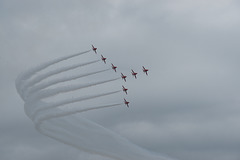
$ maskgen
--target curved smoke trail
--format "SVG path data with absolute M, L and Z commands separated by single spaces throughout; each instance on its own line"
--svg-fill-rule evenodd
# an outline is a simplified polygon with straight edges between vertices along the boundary
M 43 134 L 59 141 L 90 153 L 98 154 L 107 157 L 117 160 L 169 160 L 169 158 L 153 155 L 137 146 L 129 142 L 129 141 L 115 133 L 93 122 L 81 117 L 77 113 L 117 106 L 122 105 L 121 103 L 102 105 L 92 107 L 86 105 L 70 107 L 66 105 L 74 103 L 78 103 L 82 101 L 86 101 L 97 98 L 108 96 L 119 93 L 119 90 L 105 92 L 103 93 L 77 97 L 73 97 L 59 100 L 56 102 L 49 102 L 45 99 L 51 99 L 58 95 L 62 95 L 68 92 L 71 92 L 85 88 L 90 88 L 94 93 L 94 87 L 100 85 L 110 83 L 119 79 L 120 78 L 114 78 L 95 82 L 91 82 L 84 84 L 69 85 L 70 81 L 97 74 L 99 74 L 108 70 L 102 70 L 85 73 L 77 75 L 49 80 L 49 78 L 64 72 L 74 69 L 78 67 L 82 67 L 96 63 L 97 61 L 93 61 L 60 68 L 52 71 L 47 71 L 47 68 L 53 65 L 69 59 L 90 52 L 88 51 L 83 52 L 56 59 L 34 68 L 20 75 L 16 80 L 16 88 L 19 94 L 25 103 L 24 107 L 26 115 L 33 121 L 37 130 Z M 64 86 L 63 83 L 68 83 L 69 86 Z

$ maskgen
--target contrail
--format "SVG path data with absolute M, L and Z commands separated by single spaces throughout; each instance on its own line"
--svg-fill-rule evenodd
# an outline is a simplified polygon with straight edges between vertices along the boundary
M 32 80 L 31 80 L 23 86 L 22 90 L 26 90 L 31 86 L 35 85 L 35 84 L 40 82 L 45 79 L 60 73 L 74 69 L 80 67 L 95 63 L 101 61 L 99 60 L 94 60 L 96 61 L 86 62 L 88 63 L 76 64 L 74 65 L 61 68 L 51 71 L 48 72 L 44 74 L 40 75 L 36 77 Z M 24 96 L 26 96 L 25 94 Z
M 97 154 L 116 160 L 172 160 L 172 159 L 152 154 L 130 142 L 124 138 L 113 132 L 93 122 L 78 116 L 79 117 L 67 116 L 62 117 L 49 119 L 38 124 L 37 129 L 39 132 L 59 141 L 79 149 L 87 152 Z
M 60 79 L 60 78 L 49 81 L 45 83 L 40 84 L 33 87 L 26 91 L 28 92 L 27 95 L 32 94 L 37 91 L 41 90 L 50 86 L 55 85 L 59 83 L 60 83 L 73 80 L 81 78 L 92 75 L 103 72 L 110 70 L 111 69 L 104 69 L 106 70 L 102 70 L 94 72 L 83 74 L 73 76 L 69 77 L 64 77 Z
M 87 50 L 89 51 L 86 51 L 74 54 L 67 56 L 61 57 L 57 59 L 47 62 L 39 66 L 34 68 L 34 69 L 29 70 L 25 72 L 21 75 L 20 76 L 19 78 L 22 80 L 22 79 L 26 79 L 24 80 L 31 78 L 31 76 L 40 71 L 50 66 L 65 60 L 67 60 L 74 57 L 90 52 L 92 50 Z
M 33 69 L 31 69 L 21 74 L 17 77 L 15 85 L 16 85 L 16 88 L 20 96 L 21 96 L 21 88 L 19 87 L 23 87 L 23 84 L 21 83 L 26 83 L 26 80 L 31 78 L 32 76 L 33 75 L 38 72 L 50 66 L 65 60 L 67 60 L 74 57 L 90 52 L 92 50 L 87 50 L 89 51 L 86 51 L 74 54 L 67 56 L 62 57 L 45 63 L 36 67 Z
M 101 93 L 97 94 L 95 92 L 97 91 L 96 86 L 101 87 L 101 84 L 111 84 L 121 78 L 104 79 L 106 80 L 71 85 L 72 80 L 87 77 L 97 73 L 101 77 L 101 73 L 108 70 L 100 70 L 96 71 L 86 70 L 81 74 L 69 77 L 57 78 L 56 75 L 60 73 L 64 74 L 73 69 L 79 67 L 95 63 L 99 61 L 92 61 L 64 67 L 50 71 L 44 70 L 50 66 L 60 62 L 89 52 L 91 50 L 56 59 L 32 69 L 22 74 L 17 78 L 15 83 L 17 91 L 25 103 L 24 108 L 26 115 L 33 121 L 36 128 L 40 133 L 81 150 L 85 151 L 89 153 L 97 154 L 116 160 L 170 160 L 170 158 L 163 157 L 159 155 L 155 155 L 143 149 L 117 134 L 87 119 L 81 117 L 81 114 L 75 114 L 93 110 L 95 110 L 123 105 L 123 103 L 117 103 L 104 105 L 104 97 L 119 93 L 122 90 L 113 90 L 111 86 L 102 88 Z M 84 89 L 84 88 L 96 94 L 84 95 L 84 93 L 74 98 L 64 97 L 65 93 L 75 93 L 72 91 Z M 86 105 L 77 107 L 78 103 L 86 100 L 90 100 L 97 103 L 95 107 Z M 76 103 L 76 106 L 69 108 L 68 104 Z M 46 102 L 46 100 L 53 99 L 57 102 Z M 57 95 L 60 94 L 66 99 L 60 99 Z M 41 74 L 37 75 L 41 70 Z M 54 79 L 49 80 L 50 77 Z
M 116 160 L 123 160 L 121 157 L 120 159 L 110 153 L 111 154 L 107 154 L 102 151 L 96 151 L 93 149 L 89 149 L 89 147 L 85 147 L 84 145 L 80 145 L 72 140 L 73 139 L 83 144 L 85 143 L 81 141 L 85 139 L 79 139 L 80 136 L 79 136 L 75 134 L 74 135 L 70 133 L 70 132 L 66 130 L 61 130 L 64 129 L 58 126 L 60 126 L 58 122 L 60 122 L 65 125 L 71 125 L 66 119 L 60 119 L 62 120 L 56 119 L 50 119 L 51 123 L 47 124 L 41 124 L 39 128 L 39 125 L 38 128 L 36 127 L 37 130 L 44 135 L 56 140 L 63 143 L 83 151 L 93 154 L 101 155 L 101 156 L 110 158 Z M 83 122 L 83 120 L 87 120 L 85 119 L 84 119 L 80 121 Z M 96 126 L 92 126 L 95 128 L 96 128 Z M 79 135 L 81 135 L 80 132 Z M 72 127 L 74 126 L 70 126 Z M 57 120 L 59 121 L 56 121 Z
M 70 115 L 79 113 L 88 111 L 93 110 L 101 109 L 106 108 L 122 105 L 122 103 L 118 103 L 118 104 L 105 105 L 101 106 L 85 108 L 85 109 L 80 108 L 76 108 L 76 107 L 65 110 L 57 109 L 58 110 L 54 109 L 53 109 L 49 111 L 49 110 L 43 114 L 42 114 L 39 116 L 34 117 L 34 120 L 33 120 L 36 124 L 37 125 L 39 126 L 41 122 L 46 120 L 54 118 L 67 116 Z
M 65 86 L 53 89 L 48 89 L 40 91 L 37 93 L 30 96 L 29 97 L 30 100 L 42 99 L 45 98 L 57 95 L 57 94 L 64 93 L 76 90 L 90 87 L 106 83 L 113 81 L 119 80 L 121 78 L 115 78 L 111 79 L 97 82 L 94 82 L 86 84 L 78 84 L 69 86 Z
M 48 105 L 42 106 L 38 108 L 36 108 L 36 110 L 31 114 L 34 114 L 30 117 L 35 117 L 38 112 L 44 110 L 54 108 L 59 106 L 63 106 L 64 105 L 73 103 L 83 101 L 92 99 L 105 96 L 110 95 L 121 92 L 121 90 L 116 91 L 110 92 L 98 94 L 95 95 L 85 96 L 74 98 L 64 100 L 56 102 L 57 103 L 49 103 Z

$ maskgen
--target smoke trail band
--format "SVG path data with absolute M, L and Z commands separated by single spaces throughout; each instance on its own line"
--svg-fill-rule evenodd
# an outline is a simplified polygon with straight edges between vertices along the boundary
M 93 71 L 74 76 L 54 79 L 49 81 L 49 77 L 57 76 L 58 74 L 67 72 L 81 66 L 89 65 L 98 62 L 94 61 L 64 67 L 50 71 L 44 70 L 49 67 L 62 61 L 82 55 L 90 51 L 83 52 L 60 58 L 48 62 L 30 70 L 22 74 L 17 78 L 15 83 L 17 91 L 25 103 L 24 108 L 26 115 L 33 121 L 36 128 L 40 133 L 59 141 L 74 147 L 87 152 L 97 154 L 117 160 L 170 160 L 170 158 L 163 157 L 158 155 L 154 155 L 147 151 L 135 145 L 124 138 L 113 132 L 93 122 L 81 117 L 78 113 L 80 113 L 92 110 L 96 110 L 118 106 L 124 103 L 118 103 L 95 106 L 96 107 L 88 106 L 83 106 L 67 107 L 69 105 L 73 103 L 79 103 L 86 100 L 92 100 L 96 98 L 103 98 L 106 96 L 111 96 L 120 92 L 118 91 L 120 90 L 104 92 L 100 94 L 88 95 L 89 96 L 84 95 L 76 98 L 57 99 L 57 102 L 46 102 L 45 98 L 50 99 L 55 98 L 57 95 L 69 92 L 71 93 L 76 90 L 80 90 L 84 88 L 88 89 L 95 93 L 95 87 L 104 84 L 112 83 L 121 78 L 114 78 L 90 83 L 70 85 L 70 82 L 75 79 L 89 76 L 95 74 L 104 72 L 107 70 Z M 68 86 L 59 86 L 63 82 L 69 83 Z M 45 73 L 39 74 L 40 71 Z
M 30 96 L 29 95 L 29 99 L 34 100 L 41 99 L 57 95 L 57 94 L 69 92 L 76 90 L 90 87 L 106 83 L 113 81 L 119 80 L 121 78 L 116 78 L 112 79 L 96 82 L 85 84 L 78 84 L 69 86 L 65 86 L 53 89 L 49 89 L 41 91 L 40 91 L 37 93 Z
M 72 103 L 88 100 L 96 98 L 105 96 L 117 93 L 118 93 L 122 90 L 118 91 L 116 91 L 104 93 L 98 94 L 97 95 L 85 96 L 74 98 L 69 99 L 56 102 L 57 103 L 48 103 L 48 105 L 42 106 L 41 105 L 38 109 L 37 106 L 35 110 L 32 114 L 34 114 L 30 117 L 35 117 L 38 112 L 44 110 L 53 108 L 61 106 Z
M 122 105 L 122 103 L 117 103 L 119 104 L 114 104 L 101 106 L 85 108 L 86 109 L 80 108 L 75 108 L 69 109 L 68 107 L 68 110 L 62 110 L 58 109 L 56 110 L 54 109 L 49 111 L 44 114 L 42 114 L 38 116 L 34 116 L 34 120 L 32 120 L 36 122 L 36 126 L 38 126 L 38 128 L 42 121 L 48 120 L 54 118 L 67 116 L 78 113 L 85 112 L 87 111 L 100 109 L 112 107 Z
M 26 92 L 28 95 L 28 90 L 27 90 L 30 86 L 34 86 L 37 83 L 41 82 L 41 81 L 57 74 L 70 70 L 80 67 L 84 66 L 98 62 L 100 61 L 98 60 L 94 61 L 93 61 L 81 64 L 78 64 L 71 66 L 64 67 L 59 69 L 48 72 L 42 75 L 40 75 L 36 77 L 32 80 L 31 80 L 22 87 L 22 90 L 26 90 Z M 24 95 L 25 98 L 27 95 Z
M 51 81 L 49 81 L 45 83 L 43 83 L 39 85 L 37 85 L 31 88 L 27 91 L 28 93 L 28 95 L 35 93 L 36 91 L 41 90 L 50 86 L 60 83 L 73 80 L 80 78 L 81 78 L 92 75 L 103 72 L 110 70 L 111 69 L 104 69 L 106 70 L 102 70 L 94 72 L 83 74 L 78 75 L 70 77 L 65 77 L 61 79 L 55 79 Z
M 31 69 L 23 73 L 18 76 L 15 82 L 15 84 L 17 91 L 21 97 L 22 95 L 23 97 L 22 91 L 23 93 L 22 88 L 25 85 L 23 84 L 28 82 L 25 82 L 38 72 L 50 66 L 65 60 L 67 60 L 74 57 L 85 54 L 91 51 L 92 50 L 87 50 L 89 51 L 86 51 L 74 54 L 67 56 L 62 57 L 45 63 L 41 65 L 36 67 L 33 69 Z M 22 96 L 21 98 L 23 98 Z

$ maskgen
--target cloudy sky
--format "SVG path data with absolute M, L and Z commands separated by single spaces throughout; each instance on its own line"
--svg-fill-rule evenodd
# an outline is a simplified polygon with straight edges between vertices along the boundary
M 150 151 L 168 155 L 181 160 L 240 160 L 240 137 L 240 106 L 239 66 L 240 12 L 240 3 L 236 0 L 203 0 L 199 1 L 189 0 L 138 0 L 133 1 L 121 0 L 101 0 L 97 1 L 89 0 L 44 0 L 40 1 L 28 0 L 0 0 L 0 83 L 0 159 L 13 160 L 17 159 L 32 160 L 44 159 L 48 160 L 67 159 L 71 160 L 84 159 L 99 159 L 99 157 L 82 152 L 42 135 L 36 131 L 32 122 L 24 113 L 24 103 L 17 93 L 15 87 L 15 80 L 18 75 L 31 67 L 49 60 L 81 51 L 89 50 L 92 44 L 99 48 L 100 52 L 125 72 L 132 68 L 140 73 L 142 64 L 150 69 L 148 78 L 141 73 L 137 81 L 131 80 L 128 85 L 131 89 L 129 95 L 131 102 L 130 109 L 117 110 L 111 109 L 84 115 L 88 118 L 125 137 L 134 143 Z

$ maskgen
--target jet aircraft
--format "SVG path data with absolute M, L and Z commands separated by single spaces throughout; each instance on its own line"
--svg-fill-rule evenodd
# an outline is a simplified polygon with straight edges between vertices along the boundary
M 112 68 L 116 73 L 116 70 L 117 66 L 114 66 L 111 62 Z
M 136 79 L 137 79 L 137 75 L 136 77 L 137 73 L 132 70 L 132 74 L 135 78 Z
M 122 84 L 122 89 L 127 95 L 127 90 L 129 89 L 125 88 Z
M 123 73 L 121 73 L 121 77 L 126 83 L 126 77 L 128 76 L 123 75 Z
M 96 48 L 92 45 L 92 49 L 97 55 L 97 50 L 96 52 L 97 48 Z
M 144 68 L 142 69 L 145 74 L 148 75 L 148 72 L 147 74 L 148 70 L 149 69 L 146 69 L 143 65 L 142 67 Z
M 124 104 L 128 106 L 126 107 L 129 107 L 129 103 L 124 97 Z
M 106 64 L 106 59 L 105 56 L 104 58 L 102 54 L 101 57 L 102 61 Z

